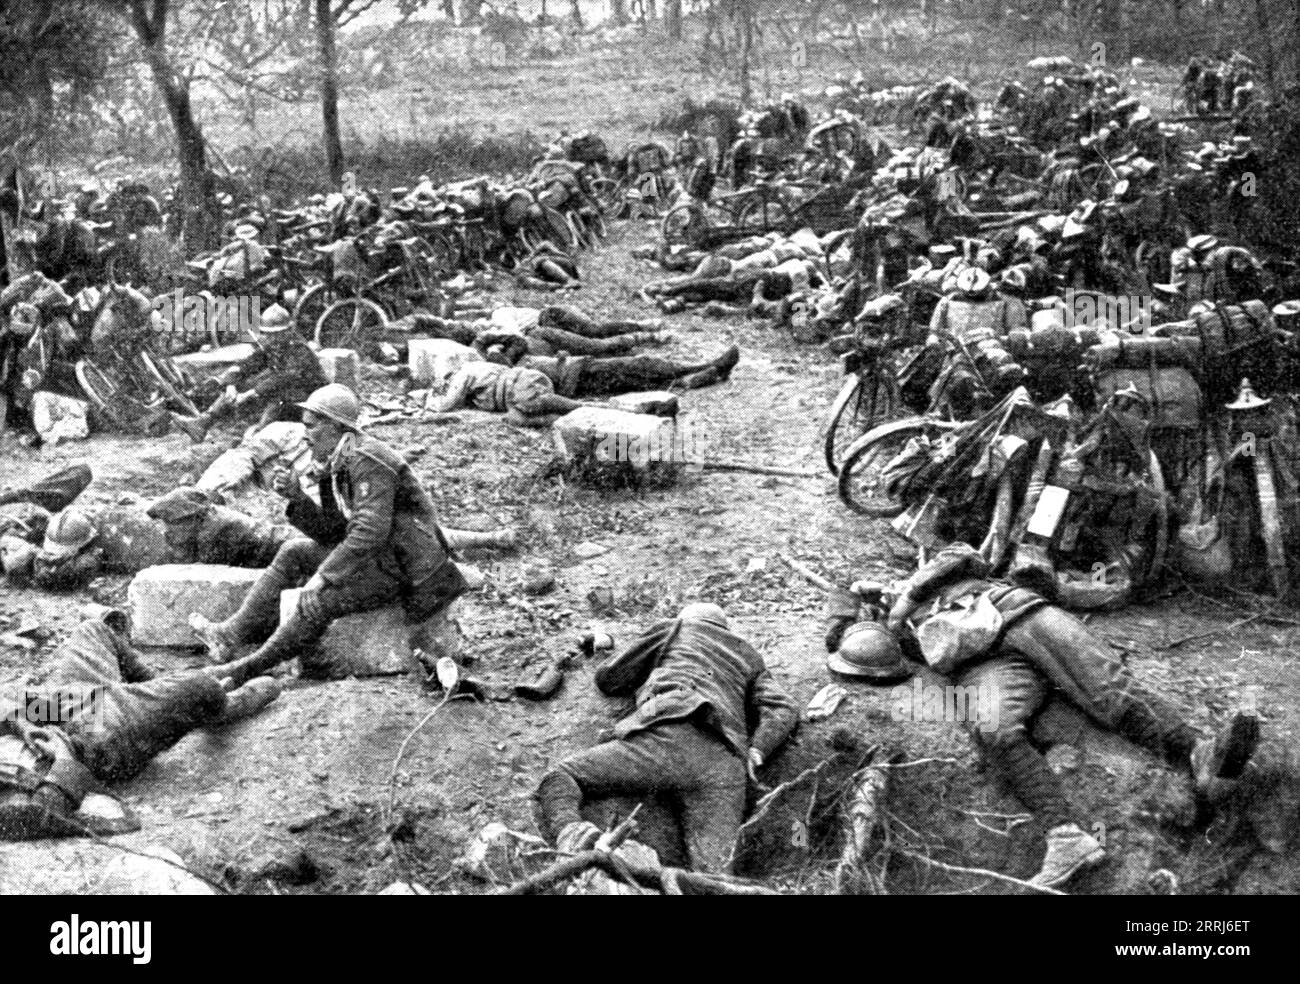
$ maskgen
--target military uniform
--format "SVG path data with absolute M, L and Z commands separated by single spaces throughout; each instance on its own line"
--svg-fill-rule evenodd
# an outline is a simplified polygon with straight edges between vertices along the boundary
M 294 405 L 306 399 L 313 391 L 329 383 L 316 355 L 303 339 L 293 337 L 280 346 L 270 346 L 260 349 L 239 365 L 236 385 L 243 389 L 251 389 L 265 405 L 261 421 L 262 425 L 281 419 L 301 420 L 301 411 Z
M 798 705 L 777 683 L 754 648 L 727 629 L 705 622 L 676 619 L 656 624 L 622 654 L 607 661 L 596 670 L 595 685 L 610 697 L 636 693 L 636 710 L 615 726 L 619 741 L 605 743 L 564 760 L 544 777 L 537 792 L 541 828 L 551 837 L 578 820 L 583 799 L 654 792 L 673 796 L 680 805 L 682 828 L 691 865 L 698 870 L 725 872 L 744 813 L 746 788 L 745 760 L 751 746 L 766 759 L 786 740 L 798 722 Z M 748 721 L 757 721 L 752 736 Z
M 305 535 L 284 542 L 235 615 L 216 627 L 218 637 L 232 644 L 266 641 L 256 653 L 232 667 L 236 683 L 261 673 L 280 662 L 309 651 L 334 619 L 401 601 L 410 624 L 424 623 L 466 588 L 438 526 L 433 503 L 405 461 L 392 448 L 368 436 L 349 431 L 335 449 L 319 478 L 320 504 L 303 496 L 290 501 L 288 520 Z M 310 617 L 300 609 L 277 629 L 280 591 L 304 584 L 314 573 L 324 582 L 317 610 Z

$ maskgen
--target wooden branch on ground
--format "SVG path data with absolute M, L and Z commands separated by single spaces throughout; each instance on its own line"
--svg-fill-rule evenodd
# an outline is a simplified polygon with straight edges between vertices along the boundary
M 836 588 L 831 582 L 817 574 L 807 567 L 784 553 L 778 553 L 777 556 L 785 565 L 798 574 L 814 586 L 829 594 L 835 592 Z
M 729 461 L 707 461 L 702 463 L 703 469 L 709 471 L 731 471 L 773 476 L 815 479 L 822 477 L 820 473 L 778 468 L 769 466 Z
M 1029 882 L 986 869 L 971 868 L 946 864 L 908 850 L 900 848 L 899 853 L 928 865 L 949 872 L 976 875 L 1001 881 L 1044 894 L 1055 895 L 1063 895 L 1068 894 L 1058 890 L 1042 886 L 1033 885 Z

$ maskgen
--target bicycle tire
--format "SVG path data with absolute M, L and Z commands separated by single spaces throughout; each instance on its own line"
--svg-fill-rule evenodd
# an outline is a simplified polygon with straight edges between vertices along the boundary
M 592 193 L 603 216 L 607 218 L 617 218 L 625 206 L 625 187 L 623 182 L 607 178 L 602 178 L 592 181 Z
M 845 382 L 832 405 L 827 417 L 828 422 L 824 437 L 824 455 L 828 469 L 832 475 L 837 475 L 847 449 L 857 438 L 895 415 L 898 404 L 897 385 L 890 372 L 867 371 L 855 373 Z
M 151 352 L 142 348 L 138 355 L 148 374 L 157 381 L 164 394 L 178 406 L 186 415 L 195 417 L 200 416 L 200 411 L 183 392 L 184 378 L 171 359 Z
M 81 359 L 74 364 L 74 374 L 80 387 L 98 413 L 110 422 L 116 428 L 126 431 L 132 430 L 133 417 L 123 412 L 134 403 L 141 413 L 144 408 L 132 398 L 123 394 L 120 385 L 89 359 Z
M 756 191 L 745 199 L 736 214 L 736 226 L 738 230 L 759 234 L 766 234 L 773 231 L 785 231 L 793 220 L 789 208 L 782 196 L 761 191 Z
M 328 283 L 317 283 L 307 288 L 294 306 L 291 316 L 295 331 L 304 339 L 314 338 L 315 327 L 320 318 L 328 308 L 344 298 L 343 294 Z
M 837 491 L 842 502 L 856 513 L 879 518 L 890 518 L 902 512 L 905 507 L 903 503 L 884 494 L 879 485 L 883 468 L 914 438 L 927 435 L 936 429 L 936 422 L 928 417 L 912 417 L 878 426 L 859 437 L 845 452 L 837 478 Z
M 563 213 L 551 207 L 541 205 L 542 215 L 539 225 L 546 239 L 566 254 L 571 256 L 576 252 L 578 244 L 575 240 L 572 230 Z
M 389 322 L 387 312 L 375 301 L 362 297 L 340 299 L 325 310 L 315 326 L 314 335 L 315 342 L 322 348 L 348 348 L 360 350 L 366 342 L 375 340 L 374 336 L 382 332 Z
M 461 265 L 460 251 L 452 238 L 436 230 L 432 230 L 422 239 L 428 250 L 429 274 L 437 280 L 453 277 Z

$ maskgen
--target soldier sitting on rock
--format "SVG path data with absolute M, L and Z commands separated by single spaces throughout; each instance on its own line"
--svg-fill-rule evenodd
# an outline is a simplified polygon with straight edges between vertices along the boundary
M 40 679 L 0 686 L 0 840 L 22 840 L 137 829 L 128 816 L 118 810 L 118 828 L 96 829 L 103 814 L 82 817 L 77 812 L 87 794 L 100 792 L 100 783 L 114 783 L 134 777 L 154 758 L 196 728 L 224 725 L 258 712 L 278 696 L 281 685 L 265 676 L 228 690 L 215 677 L 200 671 L 181 671 L 157 675 L 145 665 L 126 635 L 126 617 L 119 612 L 109 612 L 82 622 L 54 652 L 49 671 Z
M 1047 854 L 1032 884 L 1055 888 L 1105 856 L 1101 843 L 1085 831 L 1066 798 L 1062 783 L 1028 735 L 1032 721 L 1054 690 L 1087 715 L 1097 726 L 1117 733 L 1191 775 L 1196 796 L 1205 803 L 1221 798 L 1245 771 L 1260 737 L 1257 717 L 1237 714 L 1216 739 L 1202 737 L 1173 707 L 1133 679 L 1109 647 L 1078 620 L 1032 589 L 995 581 L 979 551 L 960 542 L 945 549 L 913 575 L 897 596 L 878 585 L 862 584 L 857 593 L 840 592 L 830 598 L 827 643 L 830 669 L 850 677 L 894 684 L 926 664 L 969 693 L 989 694 L 989 714 L 968 715 L 965 723 L 981 753 L 1012 792 L 1047 827 Z M 858 622 L 860 596 L 874 606 L 867 621 Z
M 757 772 L 790 735 L 798 721 L 798 706 L 773 678 L 756 649 L 731 631 L 725 613 L 717 605 L 698 603 L 684 607 L 676 618 L 655 624 L 622 653 L 605 661 L 596 671 L 596 687 L 607 696 L 635 695 L 636 709 L 615 726 L 616 739 L 564 759 L 543 777 L 536 793 L 540 829 L 564 853 L 590 848 L 602 831 L 579 814 L 585 801 L 610 796 L 668 795 L 676 802 L 690 867 L 705 872 L 730 873 L 734 846 L 744 817 L 747 778 L 757 783 Z M 613 640 L 606 636 L 604 648 L 613 648 Z

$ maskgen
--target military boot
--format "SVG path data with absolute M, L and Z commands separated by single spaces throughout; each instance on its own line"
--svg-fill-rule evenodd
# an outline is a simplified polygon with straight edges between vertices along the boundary
M 1050 829 L 1047 836 L 1047 850 L 1041 871 L 1031 879 L 1029 883 L 1041 887 L 1056 888 L 1064 884 L 1081 870 L 1099 863 L 1106 855 L 1099 840 L 1084 832 L 1077 824 L 1070 823 Z
M 1196 791 L 1201 796 L 1212 797 L 1222 783 L 1240 778 L 1259 744 L 1260 738 L 1260 721 L 1254 714 L 1237 713 L 1218 736 L 1198 740 L 1190 755 L 1190 764 Z

